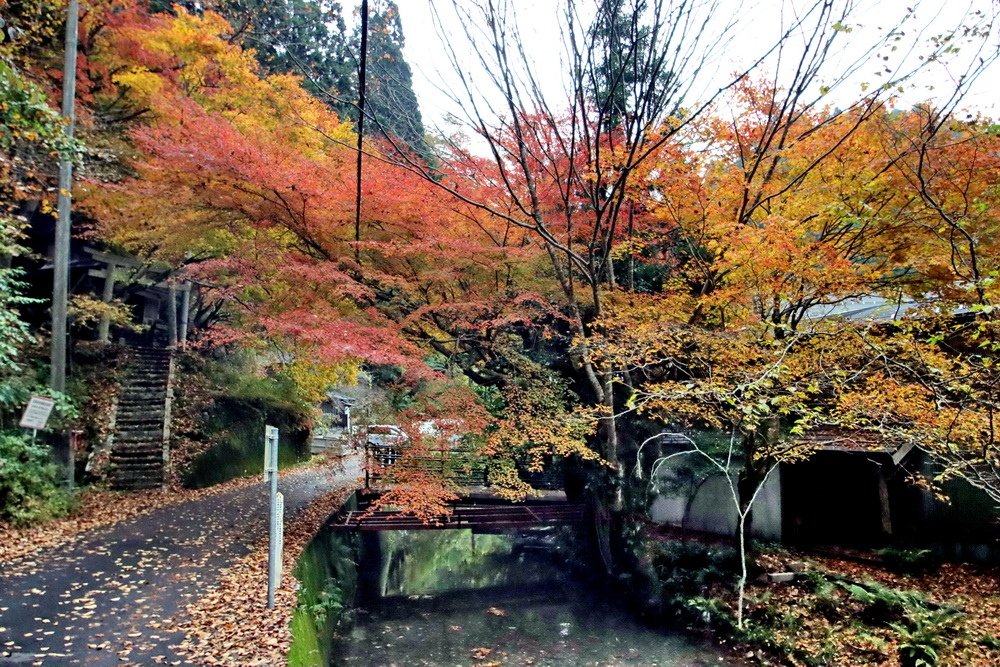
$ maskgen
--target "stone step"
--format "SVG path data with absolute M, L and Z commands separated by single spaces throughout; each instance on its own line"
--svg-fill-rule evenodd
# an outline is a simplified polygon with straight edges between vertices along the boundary
M 164 413 L 162 407 L 158 406 L 157 407 L 144 410 L 132 410 L 126 413 L 118 413 L 116 416 L 116 428 L 120 430 L 125 427 L 130 427 L 147 428 L 153 424 L 158 424 L 162 426 Z
M 123 424 L 127 425 L 132 424 L 153 423 L 162 424 L 165 416 L 161 405 L 156 407 L 144 409 L 131 409 L 127 412 L 123 411 L 118 411 L 116 415 L 116 427 Z
M 116 426 L 120 429 L 124 426 L 140 426 L 152 424 L 158 424 L 162 426 L 163 418 L 163 411 L 137 411 L 126 413 L 118 413 L 116 416 Z
M 163 431 L 162 422 L 158 425 L 154 423 L 137 424 L 133 423 L 126 423 L 118 426 L 115 433 L 124 437 L 134 437 L 155 436 L 158 434 L 162 439 Z
M 166 398 L 166 388 L 162 386 L 156 389 L 151 389 L 145 388 L 135 391 L 122 390 L 120 397 L 119 404 L 140 404 L 152 401 L 160 401 Z
M 160 426 L 163 424 L 164 415 L 162 410 L 151 409 L 149 410 L 138 410 L 126 413 L 119 412 L 116 416 L 116 431 L 128 427 L 147 427 L 154 424 Z
M 163 387 L 167 384 L 167 375 L 155 376 L 145 374 L 135 376 L 130 378 L 126 378 L 123 384 L 123 388 Z
M 113 443 L 116 445 L 142 445 L 158 443 L 162 445 L 164 439 L 162 429 L 157 431 L 135 432 L 130 432 L 116 433 Z
M 158 368 L 167 369 L 170 364 L 170 358 L 137 358 L 129 361 L 127 369 Z
M 140 395 L 132 394 L 126 394 L 122 396 L 119 402 L 119 406 L 128 407 L 135 407 L 144 408 L 154 406 L 162 407 L 166 398 L 166 392 L 162 391 L 157 394 L 144 394 Z
M 169 372 L 169 364 L 164 364 L 162 365 L 153 365 L 131 366 L 127 369 L 123 376 L 127 379 L 133 377 L 137 377 L 146 375 L 161 376 L 166 376 Z
M 128 441 L 124 440 L 116 440 L 112 446 L 112 452 L 145 450 L 148 451 L 162 451 L 164 444 L 162 436 L 157 439 L 133 440 Z
M 152 405 L 136 404 L 128 404 L 123 411 L 120 406 L 116 414 L 116 423 L 127 423 L 131 420 L 137 419 L 144 420 L 160 420 L 161 424 L 164 414 L 164 403 L 157 403 Z
M 135 462 L 131 461 L 126 462 L 118 461 L 111 461 L 111 468 L 116 468 L 118 476 L 122 476 L 130 474 L 139 476 L 158 477 L 162 479 L 163 475 L 163 468 L 162 463 L 153 461 L 139 461 Z
M 116 444 L 112 449 L 111 456 L 119 454 L 126 456 L 138 454 L 158 453 L 162 458 L 163 447 L 163 443 L 146 442 L 148 443 L 134 443 Z
M 124 452 L 118 451 L 111 454 L 109 459 L 112 463 L 121 467 L 127 467 L 134 464 L 139 464 L 157 466 L 163 466 L 163 453 L 162 448 L 153 450 L 128 451 Z
M 165 373 L 169 370 L 170 364 L 169 360 L 158 361 L 156 360 L 149 360 L 151 361 L 131 362 L 125 369 L 127 374 L 136 374 L 144 372 Z
M 119 473 L 126 472 L 131 472 L 147 474 L 160 474 L 162 477 L 162 459 L 158 460 L 146 459 L 148 460 L 136 459 L 130 459 L 128 460 L 122 460 L 112 461 L 109 470 Z
M 122 476 L 110 478 L 110 485 L 113 489 L 124 490 L 131 490 L 157 488 L 163 486 L 163 478 L 161 474 L 158 476 Z
M 134 440 L 116 440 L 112 446 L 112 451 L 127 451 L 145 448 L 151 450 L 155 449 L 162 450 L 164 443 L 162 437 L 158 439 Z
M 161 410 L 158 416 L 152 410 L 145 412 L 137 412 L 116 416 L 116 434 L 123 434 L 131 432 L 157 431 L 162 433 L 163 429 L 163 415 Z
M 152 460 L 140 460 L 117 461 L 112 458 L 111 465 L 120 471 L 149 473 L 158 474 L 162 477 L 162 461 Z
M 118 405 L 118 414 L 128 415 L 134 413 L 149 413 L 156 412 L 163 414 L 165 407 L 166 395 L 157 400 L 152 400 L 132 398 L 128 397 L 121 399 Z
M 130 462 L 112 462 L 108 469 L 109 476 L 115 477 L 119 479 L 129 478 L 127 477 L 163 478 L 163 468 L 162 464 L 151 462 L 140 463 Z
M 132 357 L 141 356 L 154 356 L 167 357 L 173 353 L 169 350 L 161 348 L 135 346 L 130 348 L 129 353 Z
M 150 435 L 163 439 L 163 423 L 162 419 L 141 418 L 137 417 L 127 421 L 118 421 L 116 426 L 115 437 L 123 436 Z
M 135 400 L 158 399 L 166 397 L 166 385 L 160 385 L 153 387 L 143 387 L 130 389 L 124 388 L 121 395 L 122 401 Z
M 136 468 L 112 467 L 108 470 L 112 477 L 120 480 L 131 479 L 154 479 L 163 480 L 163 471 L 159 468 Z
M 162 429 L 155 432 L 150 431 L 141 433 L 130 433 L 126 432 L 120 433 L 116 432 L 112 442 L 116 445 L 125 445 L 162 444 L 164 439 Z
M 126 491 L 134 491 L 161 488 L 163 485 L 162 481 L 152 480 L 147 481 L 125 483 L 112 481 L 110 487 L 115 490 Z
M 111 452 L 111 462 L 123 465 L 127 464 L 148 462 L 158 465 L 163 465 L 163 447 L 156 449 L 148 449 L 126 450 L 125 451 L 117 450 Z
M 119 399 L 118 404 L 118 414 L 127 414 L 130 412 L 139 412 L 148 413 L 152 411 L 163 413 L 164 408 L 165 394 L 161 399 L 150 401 L 144 398 L 137 398 L 123 394 Z
M 169 372 L 169 362 L 150 362 L 152 363 L 130 364 L 125 370 L 124 376 L 127 377 L 146 374 L 165 375 Z
M 125 425 L 119 429 L 117 427 L 113 438 L 115 442 L 130 440 L 135 441 L 141 441 L 162 440 L 164 435 L 162 425 L 159 421 L 155 426 L 150 424 L 140 425 Z

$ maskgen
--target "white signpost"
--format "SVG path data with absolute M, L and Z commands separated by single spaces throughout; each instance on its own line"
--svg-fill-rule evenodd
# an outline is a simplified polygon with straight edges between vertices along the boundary
M 20 427 L 33 430 L 32 442 L 34 442 L 38 430 L 44 429 L 55 405 L 55 401 L 50 398 L 42 396 L 32 396 L 26 407 L 19 423 Z
M 275 603 L 275 593 L 280 583 L 283 545 L 283 527 L 284 505 L 283 495 L 278 492 L 278 454 L 279 432 L 277 428 L 267 425 L 265 429 L 265 448 L 264 479 L 265 483 L 269 482 L 270 495 L 268 568 L 267 599 L 268 608 L 273 608 Z

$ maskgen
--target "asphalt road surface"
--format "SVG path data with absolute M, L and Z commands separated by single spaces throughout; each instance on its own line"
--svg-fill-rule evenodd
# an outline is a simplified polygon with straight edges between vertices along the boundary
M 125 522 L 88 532 L 71 544 L 44 551 L 0 570 L 0 665 L 189 665 L 170 647 L 184 639 L 171 622 L 200 592 L 218 582 L 221 571 L 248 553 L 266 533 L 267 491 L 263 483 L 220 492 L 157 510 Z M 286 521 L 321 494 L 355 480 L 361 472 L 357 460 L 348 460 L 336 471 L 312 468 L 282 473 L 280 488 L 285 497 Z M 261 581 L 261 596 L 265 595 L 265 582 Z

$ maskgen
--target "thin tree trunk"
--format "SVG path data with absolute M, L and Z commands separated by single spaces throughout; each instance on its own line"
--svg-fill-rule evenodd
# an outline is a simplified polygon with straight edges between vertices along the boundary
M 745 585 L 748 577 L 746 538 L 748 512 L 742 510 L 739 517 L 738 532 L 738 537 L 741 572 L 738 582 L 737 627 L 742 630 L 744 626 Z

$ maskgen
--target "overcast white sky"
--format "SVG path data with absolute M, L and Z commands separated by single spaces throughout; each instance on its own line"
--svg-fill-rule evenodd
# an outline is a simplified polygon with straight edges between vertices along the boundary
M 472 64 L 475 54 L 465 46 L 460 26 L 453 21 L 452 0 L 397 0 L 406 40 L 405 54 L 414 74 L 414 87 L 428 129 L 439 126 L 446 115 L 457 111 L 440 89 L 454 86 L 454 74 L 443 49 L 442 38 L 434 24 L 432 4 L 449 23 L 446 27 L 462 58 Z M 842 50 L 830 65 L 829 77 L 837 76 L 839 68 L 853 60 L 879 33 L 898 24 L 909 6 L 915 9 L 914 18 L 907 23 L 905 41 L 919 37 L 923 41 L 960 23 L 977 9 L 993 15 L 1000 5 L 994 0 L 860 0 L 848 23 L 853 32 L 843 35 Z M 709 71 L 717 74 L 714 81 L 707 76 L 700 87 L 705 91 L 716 88 L 729 73 L 749 64 L 780 34 L 781 26 L 789 24 L 796 11 L 810 4 L 809 0 L 758 0 L 750 2 L 722 0 L 725 16 L 744 15 L 748 18 L 721 58 Z M 538 76 L 554 100 L 561 99 L 562 81 L 560 26 L 559 15 L 566 0 L 511 0 Z M 902 100 L 907 104 L 943 95 L 953 87 L 953 76 L 960 68 L 953 64 L 950 68 L 935 66 L 910 85 Z M 1000 114 L 1000 97 L 994 81 L 997 73 L 981 78 L 967 100 L 968 106 L 995 118 Z M 882 83 L 872 74 L 876 67 L 873 63 L 831 96 L 831 101 L 840 105 L 857 95 L 862 81 Z M 990 38 L 994 47 L 1000 38 L 995 29 Z M 358 3 L 347 0 L 345 10 Z M 581 0 L 583 6 L 594 0 Z

